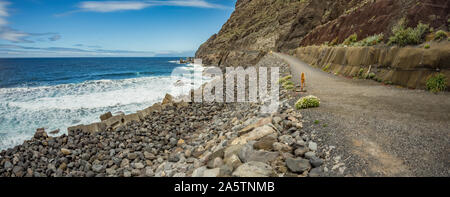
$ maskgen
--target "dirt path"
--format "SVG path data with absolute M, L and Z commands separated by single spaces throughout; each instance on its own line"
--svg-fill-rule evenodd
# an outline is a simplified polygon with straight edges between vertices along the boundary
M 321 99 L 321 108 L 303 110 L 304 117 L 308 122 L 307 129 L 315 130 L 322 139 L 323 143 L 336 146 L 333 154 L 338 155 L 345 161 L 346 167 L 343 174 L 329 174 L 339 176 L 450 176 L 450 93 L 446 92 L 435 95 L 422 90 L 410 90 L 393 86 L 387 86 L 368 80 L 354 80 L 333 75 L 312 67 L 294 57 L 282 54 L 275 54 L 290 64 L 295 83 L 300 83 L 300 73 L 304 72 L 306 76 L 307 95 L 313 94 Z M 315 120 L 325 123 L 325 126 L 311 126 Z

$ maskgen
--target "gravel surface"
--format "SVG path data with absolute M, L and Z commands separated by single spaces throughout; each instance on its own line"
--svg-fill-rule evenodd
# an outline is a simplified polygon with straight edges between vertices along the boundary
M 325 148 L 330 154 L 325 165 L 325 172 L 330 176 L 450 176 L 450 96 L 449 92 L 434 94 L 421 90 L 411 90 L 395 86 L 387 86 L 368 80 L 351 79 L 333 75 L 312 67 L 293 57 L 282 54 L 275 54 L 290 64 L 294 82 L 299 83 L 300 73 L 304 72 L 306 76 L 306 86 L 307 92 L 301 95 L 315 95 L 321 99 L 321 107 L 313 109 L 302 110 L 304 129 L 308 132 L 316 133 L 321 140 L 320 144 L 325 144 Z

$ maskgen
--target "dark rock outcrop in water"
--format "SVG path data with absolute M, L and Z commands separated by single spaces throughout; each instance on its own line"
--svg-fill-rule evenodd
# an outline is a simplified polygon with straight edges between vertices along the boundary
M 390 36 L 392 27 L 402 18 L 406 18 L 410 27 L 415 27 L 419 21 L 427 24 L 436 29 L 448 28 L 449 22 L 450 0 L 364 0 L 360 1 L 348 0 L 289 0 L 285 1 L 273 0 L 237 0 L 236 8 L 229 20 L 225 23 L 220 31 L 200 46 L 196 54 L 196 58 L 202 58 L 205 64 L 223 66 L 245 66 L 254 64 L 270 50 L 285 52 L 291 51 L 301 46 L 318 45 L 335 40 L 341 42 L 353 33 L 357 33 L 359 38 L 363 38 L 380 33 L 384 33 L 386 39 Z

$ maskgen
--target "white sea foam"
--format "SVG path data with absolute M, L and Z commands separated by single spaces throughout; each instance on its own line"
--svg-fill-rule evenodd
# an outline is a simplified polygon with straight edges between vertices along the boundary
M 27 88 L 4 88 L 0 89 L 0 150 L 20 144 L 25 140 L 31 138 L 37 128 L 44 127 L 48 131 L 59 129 L 64 134 L 69 126 L 80 124 L 87 124 L 98 121 L 99 115 L 109 111 L 113 112 L 121 111 L 127 113 L 132 113 L 145 108 L 156 102 L 160 102 L 167 92 L 175 96 L 185 94 L 198 83 L 183 83 L 183 86 L 176 85 L 176 81 L 191 81 L 183 77 L 157 76 L 115 80 L 102 80 L 88 81 L 76 84 L 66 84 L 51 86 L 46 86 Z M 200 67 L 190 65 L 183 68 L 188 70 L 203 69 Z M 204 77 L 203 82 L 208 81 Z

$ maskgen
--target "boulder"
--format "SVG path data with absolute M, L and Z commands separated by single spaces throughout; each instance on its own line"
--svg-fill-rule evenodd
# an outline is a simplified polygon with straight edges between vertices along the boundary
M 202 177 L 218 177 L 220 174 L 220 168 L 213 168 L 215 169 L 210 169 L 204 170 Z
M 261 138 L 273 133 L 276 133 L 276 131 L 272 125 L 270 124 L 268 124 L 261 127 L 256 128 L 250 132 L 243 135 L 237 138 L 231 142 L 231 145 L 241 144 L 245 144 L 250 141 L 254 140 L 258 140 L 261 139 Z
M 234 169 L 235 169 L 241 165 L 242 165 L 242 163 L 238 156 L 234 154 L 228 157 L 225 157 L 224 162 L 227 165 L 233 168 Z
M 192 174 L 192 177 L 202 177 L 204 173 L 205 170 L 207 170 L 207 167 L 205 166 L 201 166 L 203 167 L 200 167 L 194 170 Z
M 139 122 L 140 122 L 141 118 L 140 117 L 137 113 L 132 113 L 134 114 L 131 114 L 123 116 L 123 122 L 121 123 L 126 124 L 127 124 L 134 121 Z
M 259 150 L 265 150 L 269 151 L 273 149 L 272 144 L 278 141 L 277 140 L 277 139 L 273 137 L 269 136 L 267 136 L 261 139 L 261 140 L 257 142 L 253 145 L 254 149 Z
M 264 163 L 260 162 L 251 161 L 240 166 L 232 173 L 232 176 L 237 177 L 270 177 L 275 176 L 275 174 L 272 168 L 268 165 Z
M 71 154 L 71 150 L 64 148 L 62 148 L 61 151 L 64 155 L 70 155 Z
M 103 114 L 100 116 L 100 120 L 103 121 L 108 119 L 112 117 L 112 113 L 110 112 L 106 112 L 108 113 Z
M 42 138 L 46 138 L 48 137 L 47 133 L 46 133 L 44 128 L 38 128 L 35 133 L 34 136 L 34 138 L 38 139 Z
M 88 125 L 85 126 L 85 131 L 87 131 L 91 133 L 101 132 L 106 130 L 106 128 L 107 128 L 105 123 L 99 122 L 101 123 L 95 123 Z
M 107 128 L 112 128 L 114 129 L 118 127 L 125 122 L 124 117 L 124 115 L 118 115 L 111 117 L 106 120 L 105 120 L 101 122 L 105 124 Z
M 266 163 L 275 160 L 279 155 L 279 153 L 277 152 L 272 152 L 255 150 L 253 149 L 253 145 L 254 144 L 250 143 L 245 145 L 244 146 L 241 150 L 238 155 L 241 161 L 245 163 L 247 162 L 254 161 Z
M 162 102 L 162 105 L 166 105 L 172 103 L 173 103 L 173 96 L 169 94 L 166 94 Z
M 224 153 L 224 158 L 230 157 L 232 155 L 238 155 L 238 154 L 243 147 L 245 145 L 238 144 L 240 145 L 235 145 L 227 146 L 229 147 L 225 148 Z
M 291 170 L 293 172 L 302 173 L 311 169 L 311 166 L 309 160 L 300 158 L 295 158 L 297 159 L 291 158 L 287 158 L 286 160 L 286 164 L 290 171 Z
M 259 120 L 255 123 L 249 125 L 239 131 L 238 134 L 240 136 L 249 132 L 256 128 L 263 126 L 272 122 L 272 118 L 270 117 L 266 117 L 268 118 L 263 118 Z

